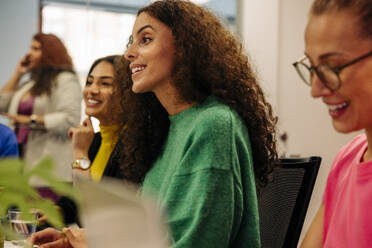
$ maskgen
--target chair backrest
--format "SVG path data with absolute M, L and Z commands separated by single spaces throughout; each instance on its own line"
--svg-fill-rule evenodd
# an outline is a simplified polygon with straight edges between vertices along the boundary
M 321 157 L 310 157 L 306 158 L 288 158 L 280 159 L 280 164 L 274 170 L 270 176 L 270 180 L 266 187 L 259 189 L 258 195 L 259 215 L 260 219 L 261 247 L 266 248 L 289 248 L 293 247 L 296 248 L 300 235 L 310 199 L 320 165 L 321 161 Z

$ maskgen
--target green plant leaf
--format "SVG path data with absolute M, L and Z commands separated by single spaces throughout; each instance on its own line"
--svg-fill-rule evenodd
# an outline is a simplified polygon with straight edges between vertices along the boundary
M 39 162 L 29 171 L 23 171 L 24 164 L 21 160 L 9 159 L 0 160 L 0 217 L 5 215 L 9 207 L 16 207 L 23 212 L 25 220 L 32 220 L 35 218 L 31 212 L 31 210 L 36 209 L 47 216 L 48 222 L 57 227 L 62 227 L 63 223 L 62 218 L 60 213 L 52 201 L 41 198 L 37 191 L 30 184 L 30 179 L 36 177 L 43 180 L 50 185 L 48 186 L 59 194 L 67 196 L 73 199 L 78 203 L 79 198 L 76 191 L 71 184 L 63 182 L 56 177 L 54 173 L 54 167 L 52 159 L 50 157 L 46 157 Z M 8 237 L 11 235 L 9 229 L 4 223 L 0 223 L 0 233 L 6 233 Z
M 46 215 L 49 223 L 58 228 L 62 228 L 63 226 L 63 220 L 60 212 L 57 207 L 52 203 L 54 202 L 40 201 L 35 204 L 35 208 L 39 210 L 43 215 Z
M 0 211 L 1 215 L 6 215 L 7 213 L 8 208 L 14 206 L 19 207 L 23 207 L 27 209 L 33 208 L 32 207 L 29 203 L 28 199 L 26 198 L 22 195 L 14 194 L 10 194 L 6 192 L 2 192 L 0 195 L 0 203 L 1 201 L 0 207 Z

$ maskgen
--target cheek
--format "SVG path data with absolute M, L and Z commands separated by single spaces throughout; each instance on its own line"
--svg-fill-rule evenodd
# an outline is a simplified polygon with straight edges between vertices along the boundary
M 42 53 L 40 52 L 36 52 L 35 57 L 35 61 L 39 63 L 41 62 L 42 58 Z
M 169 76 L 171 76 L 173 70 L 174 64 L 174 56 L 168 52 L 169 53 L 165 53 L 162 55 L 163 59 L 162 63 L 159 63 L 159 66 L 161 66 L 160 70 L 161 70 Z
M 82 93 L 84 101 L 85 103 L 87 101 L 88 91 L 85 87 Z
M 103 92 L 104 97 L 105 95 L 105 100 L 106 104 L 110 105 L 108 107 L 113 103 L 113 94 L 112 90 L 110 90 L 106 92 Z

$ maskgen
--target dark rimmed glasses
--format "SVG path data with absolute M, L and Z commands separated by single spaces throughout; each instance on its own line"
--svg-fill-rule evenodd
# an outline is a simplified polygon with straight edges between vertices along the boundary
M 369 52 L 341 66 L 336 67 L 332 67 L 326 64 L 321 64 L 317 66 L 311 66 L 309 59 L 306 56 L 298 61 L 293 63 L 293 65 L 301 78 L 307 85 L 311 86 L 314 74 L 315 73 L 319 79 L 324 85 L 324 86 L 333 91 L 338 90 L 341 86 L 341 80 L 339 74 L 343 69 L 360 61 L 372 55 L 372 51 Z

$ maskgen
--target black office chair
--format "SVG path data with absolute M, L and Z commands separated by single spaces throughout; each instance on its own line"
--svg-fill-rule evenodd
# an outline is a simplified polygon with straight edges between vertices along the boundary
M 309 157 L 307 158 L 290 158 L 280 159 L 279 166 L 275 168 L 273 172 L 270 176 L 270 180 L 266 187 L 259 189 L 258 194 L 259 213 L 260 221 L 261 243 L 261 248 L 296 248 L 300 235 L 310 199 L 320 165 L 321 161 L 321 157 Z

